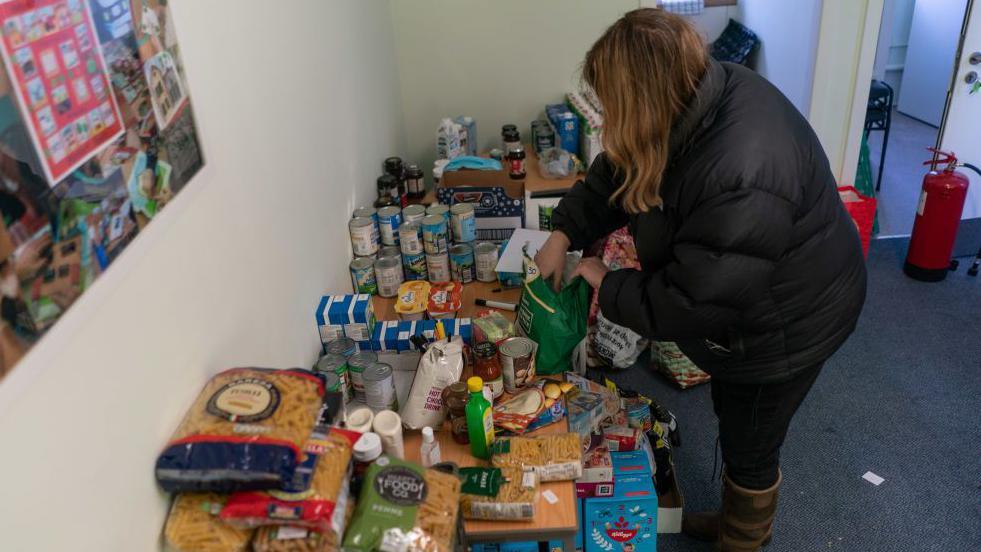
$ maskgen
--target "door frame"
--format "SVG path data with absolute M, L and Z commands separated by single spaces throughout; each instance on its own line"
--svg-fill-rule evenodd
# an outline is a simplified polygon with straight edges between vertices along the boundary
M 966 7 L 961 27 L 958 46 L 956 52 L 952 71 L 945 100 L 944 108 L 939 129 L 937 135 L 937 139 L 934 147 L 939 150 L 942 144 L 948 120 L 949 114 L 954 92 L 957 87 L 957 81 L 959 80 L 960 66 L 965 47 L 966 36 L 974 6 L 976 0 L 967 0 Z M 934 154 L 934 160 L 937 160 L 937 154 Z

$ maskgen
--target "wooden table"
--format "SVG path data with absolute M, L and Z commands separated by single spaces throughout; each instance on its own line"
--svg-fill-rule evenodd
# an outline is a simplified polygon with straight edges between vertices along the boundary
M 540 541 L 563 540 L 563 550 L 574 551 L 574 539 L 577 528 L 575 484 L 571 481 L 542 483 L 534 520 L 527 522 L 465 520 L 464 530 L 470 542 Z M 496 283 L 474 282 L 463 286 L 463 305 L 457 317 L 472 317 L 478 311 L 486 308 L 474 305 L 474 299 L 481 298 L 517 303 L 520 298 L 520 289 L 503 290 L 495 293 L 491 290 L 501 287 Z M 442 461 L 454 461 L 460 467 L 485 466 L 489 464 L 472 456 L 469 450 L 469 444 L 463 445 L 454 442 L 447 427 L 435 433 L 440 444 Z M 407 460 L 420 462 L 421 433 L 417 431 L 406 431 L 404 435 L 404 445 Z M 375 296 L 372 301 L 377 320 L 394 320 L 398 318 L 393 308 L 394 299 Z M 545 435 L 569 431 L 566 419 L 542 428 L 529 435 Z M 550 489 L 558 499 L 557 504 L 549 504 L 541 494 Z M 517 313 L 501 309 L 502 314 L 513 321 Z
M 571 481 L 541 483 L 535 509 L 535 518 L 531 521 L 494 521 L 466 520 L 463 528 L 470 542 L 540 541 L 563 540 L 563 550 L 574 550 L 574 537 L 577 530 L 576 499 L 575 484 Z M 449 430 L 445 428 L 435 434 L 440 444 L 442 461 L 453 461 L 460 467 L 489 466 L 488 462 L 472 457 L 468 444 L 461 445 L 452 440 Z M 421 436 L 419 432 L 407 432 L 404 437 L 406 460 L 420 462 Z M 568 431 L 567 420 L 536 430 L 529 435 L 546 435 Z M 552 491 L 559 500 L 554 504 L 549 504 L 542 494 L 547 490 Z
M 524 181 L 526 194 L 530 193 L 554 191 L 568 189 L 578 180 L 584 177 L 584 175 L 577 175 L 568 178 L 554 179 L 547 179 L 541 176 L 538 166 L 538 157 L 533 147 L 527 144 L 524 146 L 527 154 L 526 161 L 526 177 Z M 424 197 L 416 202 L 421 204 L 428 205 L 436 201 L 435 191 L 431 188 Z
M 458 313 L 457 318 L 473 318 L 476 313 L 491 308 L 476 305 L 475 300 L 479 298 L 515 304 L 519 301 L 521 292 L 520 288 L 508 289 L 502 289 L 500 283 L 485 283 L 476 281 L 463 286 L 462 301 L 461 309 Z M 381 321 L 388 320 L 399 320 L 398 316 L 394 311 L 395 298 L 385 298 L 378 296 L 373 296 L 373 306 L 377 320 Z M 494 309 L 499 311 L 508 318 L 513 321 L 516 315 L 513 311 Z M 495 293 L 494 289 L 500 289 Z

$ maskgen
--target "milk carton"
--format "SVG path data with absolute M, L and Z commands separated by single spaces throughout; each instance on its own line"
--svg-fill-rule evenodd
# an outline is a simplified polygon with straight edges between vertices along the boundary
M 463 154 L 461 147 L 460 136 L 463 131 L 460 125 L 448 118 L 444 118 L 437 130 L 436 145 L 437 159 L 453 159 Z

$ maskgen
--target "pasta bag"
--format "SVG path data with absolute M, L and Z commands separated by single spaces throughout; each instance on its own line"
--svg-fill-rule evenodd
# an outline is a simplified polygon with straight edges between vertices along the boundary
M 346 510 L 349 499 L 348 484 L 353 445 L 361 435 L 357 432 L 331 427 L 329 433 L 312 438 L 307 444 L 304 465 L 312 464 L 314 468 L 305 488 L 290 492 L 274 490 L 262 492 L 240 492 L 232 494 L 219 515 L 222 520 L 233 525 L 243 527 L 257 527 L 267 525 L 287 525 L 306 528 L 319 532 L 327 544 L 337 547 L 344 532 Z
M 346 552 L 367 552 L 376 550 L 394 552 L 450 552 L 453 548 L 460 497 L 460 482 L 457 477 L 388 456 L 382 456 L 368 467 L 365 479 L 353 517 L 345 535 L 342 549 Z
M 182 493 L 175 496 L 164 530 L 165 539 L 171 547 L 180 552 L 239 552 L 247 550 L 252 536 L 252 530 L 236 528 L 221 522 L 217 516 L 225 501 L 225 496 L 214 493 Z
M 302 449 L 317 425 L 323 404 L 325 389 L 323 380 L 312 372 L 300 369 L 279 370 L 256 368 L 235 368 L 220 373 L 211 379 L 199 394 L 163 452 L 158 456 L 155 473 L 160 487 L 169 492 L 192 491 L 226 492 L 280 488 L 291 479 L 303 453 Z
M 461 515 L 467 519 L 493 520 L 534 521 L 535 507 L 538 497 L 538 475 L 532 471 L 524 471 L 519 468 L 507 467 L 505 468 L 460 468 L 461 475 L 464 479 L 461 498 Z

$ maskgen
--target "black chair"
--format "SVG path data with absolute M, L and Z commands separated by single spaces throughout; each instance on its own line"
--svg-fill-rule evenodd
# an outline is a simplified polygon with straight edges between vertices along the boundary
M 760 40 L 754 32 L 737 21 L 730 19 L 726 28 L 722 33 L 711 45 L 710 52 L 712 57 L 719 61 L 723 61 L 735 63 L 742 65 L 748 65 L 752 54 L 760 46 Z
M 872 131 L 880 131 L 884 132 L 881 149 L 879 166 L 875 189 L 879 192 L 884 167 L 884 163 L 890 131 L 894 98 L 894 92 L 891 86 L 882 81 L 873 80 L 871 85 L 867 108 L 864 130 L 866 141 Z

